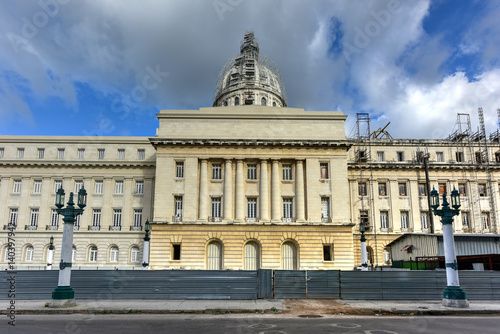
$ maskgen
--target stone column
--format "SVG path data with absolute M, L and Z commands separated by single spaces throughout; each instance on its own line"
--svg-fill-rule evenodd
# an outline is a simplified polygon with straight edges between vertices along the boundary
M 304 189 L 304 177 L 303 164 L 303 160 L 296 160 L 296 175 L 295 186 L 296 208 L 296 220 L 299 222 L 305 222 L 305 212 Z
M 208 217 L 208 211 L 207 213 L 208 205 L 208 159 L 201 159 L 200 172 L 200 179 L 199 190 L 200 188 L 199 197 L 199 215 L 198 220 L 203 221 L 207 221 Z
M 236 189 L 235 204 L 236 210 L 235 221 L 243 221 L 245 217 L 244 204 L 244 173 L 243 171 L 244 167 L 243 160 L 237 160 L 236 173 Z
M 275 159 L 276 160 L 272 160 L 271 191 L 271 215 L 272 221 L 281 221 L 280 206 L 281 202 L 280 199 L 280 181 L 279 164 L 279 160 Z
M 268 167 L 267 160 L 261 160 L 260 173 L 260 185 L 259 194 L 260 206 L 259 210 L 260 214 L 260 221 L 269 221 L 269 212 L 268 181 Z
M 232 191 L 233 193 L 232 186 L 232 163 L 231 159 L 226 159 L 225 163 L 224 186 L 224 192 L 223 196 L 224 202 L 224 220 L 233 220 L 233 196 Z

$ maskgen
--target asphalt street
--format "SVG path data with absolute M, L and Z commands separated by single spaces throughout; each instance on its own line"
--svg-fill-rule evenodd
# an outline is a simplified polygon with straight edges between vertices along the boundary
M 19 315 L 16 319 L 16 326 L 10 326 L 4 318 L 0 324 L 0 333 L 47 334 L 74 334 L 93 333 L 97 334 L 160 333 L 201 333 L 206 334 L 217 333 L 254 334 L 337 333 L 385 334 L 426 333 L 480 333 L 484 334 L 493 333 L 497 334 L 500 321 L 500 317 L 447 317 L 443 316 L 435 317 L 375 317 L 343 316 L 312 318 L 290 317 L 279 315 L 188 315 L 184 314 L 174 315 L 139 315 L 135 314 L 125 315 L 94 315 L 74 314 L 72 315 Z

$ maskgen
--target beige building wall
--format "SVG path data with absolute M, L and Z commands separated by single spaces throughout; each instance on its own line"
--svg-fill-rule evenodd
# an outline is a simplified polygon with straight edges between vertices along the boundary
M 76 249 L 76 257 L 74 267 L 126 268 L 141 267 L 144 230 L 144 222 L 152 217 L 152 206 L 154 195 L 155 152 L 147 138 L 127 137 L 100 137 L 96 138 L 78 137 L 6 136 L 0 136 L 0 149 L 3 148 L 3 155 L 0 159 L 0 217 L 2 224 L 0 247 L 1 269 L 7 268 L 6 253 L 9 220 L 12 208 L 18 212 L 15 234 L 15 265 L 17 269 L 30 268 L 44 268 L 47 263 L 47 252 L 50 237 L 53 236 L 56 249 L 54 260 L 55 268 L 60 260 L 60 250 L 63 226 L 62 217 L 57 220 L 57 226 L 52 226 L 52 210 L 56 209 L 55 204 L 56 181 L 61 181 L 66 194 L 65 202 L 69 201 L 69 193 L 74 192 L 76 182 L 82 182 L 88 194 L 87 206 L 79 221 L 79 228 L 74 230 L 74 245 Z M 92 223 L 94 209 L 101 209 L 100 229 L 96 230 L 88 230 Z M 119 227 L 112 230 L 114 209 L 121 210 L 121 223 Z M 142 210 L 142 225 L 134 228 L 134 210 Z M 118 247 L 118 258 L 116 262 L 110 262 L 110 247 Z M 96 261 L 89 261 L 89 250 L 93 245 L 98 248 Z M 132 247 L 139 248 L 139 262 L 131 262 Z M 33 247 L 33 258 L 27 262 L 26 255 L 29 246 Z M 116 181 L 123 182 L 123 192 L 116 193 Z M 136 192 L 136 182 L 143 182 L 143 193 Z M 96 193 L 96 182 L 103 182 L 102 193 Z M 38 220 L 32 222 L 32 210 L 38 210 Z M 20 190 L 14 189 L 15 181 L 21 181 Z M 34 187 L 37 182 L 41 182 L 41 188 Z M 104 154 L 99 157 L 99 150 L 104 150 Z M 19 155 L 20 148 L 24 151 L 23 156 Z M 79 156 L 79 150 L 85 150 Z M 64 154 L 58 152 L 64 149 Z

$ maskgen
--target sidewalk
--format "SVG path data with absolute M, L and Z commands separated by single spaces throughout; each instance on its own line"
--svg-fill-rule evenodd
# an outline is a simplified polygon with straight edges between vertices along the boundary
M 16 308 L 16 314 L 70 314 L 74 313 L 95 314 L 116 314 L 139 313 L 157 314 L 180 313 L 216 314 L 229 313 L 274 313 L 286 315 L 307 317 L 345 315 L 401 315 L 405 316 L 422 315 L 500 315 L 500 300 L 484 301 L 469 301 L 469 308 L 448 308 L 441 305 L 441 301 L 435 300 L 430 301 L 372 300 L 342 300 L 320 299 L 287 299 L 229 300 L 111 300 L 96 300 L 76 299 L 77 306 L 69 308 L 50 308 L 45 306 L 50 300 L 17 300 L 15 304 Z M 7 308 L 1 307 L 0 314 L 7 314 Z

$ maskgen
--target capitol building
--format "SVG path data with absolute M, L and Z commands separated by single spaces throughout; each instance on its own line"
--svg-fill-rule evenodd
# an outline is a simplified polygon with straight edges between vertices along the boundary
M 294 269 L 353 269 L 361 264 L 359 222 L 365 223 L 369 264 L 373 266 L 391 265 L 391 258 L 388 244 L 405 233 L 442 233 L 442 226 L 437 218 L 432 219 L 428 204 L 427 166 L 429 187 L 449 194 L 454 188 L 459 191 L 462 205 L 454 223 L 455 234 L 498 234 L 500 163 L 499 134 L 473 136 L 463 114 L 458 116 L 458 128 L 449 138 L 439 140 L 393 139 L 382 130 L 373 132 L 364 130 L 369 123 L 369 114 L 357 114 L 358 132 L 354 138 L 346 138 L 344 123 L 347 117 L 340 111 L 311 111 L 288 107 L 285 86 L 278 69 L 272 60 L 262 55 L 253 33 L 248 32 L 241 43 L 239 54 L 224 65 L 218 77 L 212 106 L 195 110 L 162 110 L 158 113 L 159 127 L 154 137 L 114 137 L 0 136 L 0 212 L 3 228 L 0 232 L 0 268 L 6 270 L 9 225 L 14 226 L 17 269 L 46 269 L 50 236 L 54 237 L 55 263 L 59 262 L 63 223 L 56 210 L 55 193 L 62 186 L 68 194 L 84 187 L 88 194 L 87 208 L 74 225 L 72 269 L 142 269 L 145 220 L 151 223 L 149 269 L 210 269 L 217 270 Z

